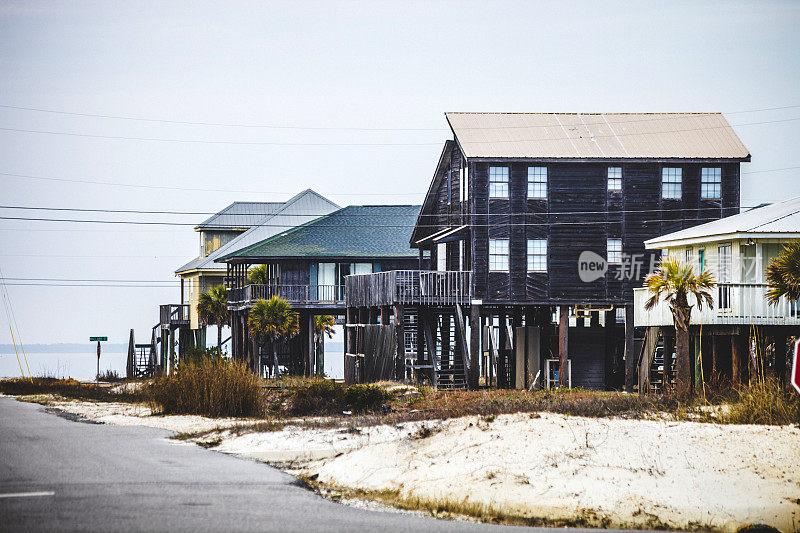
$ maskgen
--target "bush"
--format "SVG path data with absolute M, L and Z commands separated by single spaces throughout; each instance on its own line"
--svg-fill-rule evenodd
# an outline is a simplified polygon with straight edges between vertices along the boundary
M 111 382 L 117 382 L 122 381 L 126 378 L 121 377 L 116 371 L 111 370 L 107 370 L 98 376 L 98 381 Z
M 393 395 L 376 385 L 353 385 L 347 386 L 337 382 L 320 378 L 302 381 L 292 386 L 294 389 L 289 398 L 289 412 L 296 416 L 324 415 L 339 414 L 343 411 L 351 411 L 355 413 L 360 413 L 374 411 L 380 409 L 383 404 L 391 400 Z
M 769 425 L 800 424 L 800 397 L 792 390 L 784 389 L 777 380 L 771 377 L 767 377 L 752 384 L 740 387 L 737 391 L 738 399 L 730 405 L 730 411 L 724 421 L 737 424 L 762 424 Z
M 185 359 L 173 374 L 156 380 L 148 389 L 150 400 L 164 414 L 193 414 L 214 417 L 254 417 L 263 415 L 264 393 L 260 378 L 250 371 L 244 363 L 216 357 L 202 357 L 197 360 Z

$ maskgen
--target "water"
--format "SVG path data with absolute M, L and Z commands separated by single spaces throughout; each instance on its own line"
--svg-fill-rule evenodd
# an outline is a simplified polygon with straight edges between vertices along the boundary
M 96 351 L 89 353 L 69 353 L 65 354 L 51 353 L 27 353 L 28 366 L 32 375 L 36 377 L 40 376 L 47 377 L 66 378 L 70 377 L 82 381 L 95 380 L 97 369 L 97 360 Z M 100 360 L 100 374 L 114 370 L 121 378 L 125 376 L 127 357 L 127 353 L 102 353 Z M 15 354 L 4 354 L 0 355 L 0 377 L 21 377 L 20 367 Z M 28 371 L 20 353 L 20 361 L 27 377 Z
M 96 352 L 89 353 L 27 353 L 27 359 L 31 374 L 35 377 L 73 378 L 82 381 L 90 381 L 96 378 L 97 361 Z M 344 375 L 343 368 L 343 343 L 326 339 L 325 346 L 325 372 L 328 377 L 342 379 Z M 100 373 L 103 374 L 107 371 L 114 371 L 121 377 L 125 376 L 127 357 L 127 353 L 104 353 L 100 357 Z M 20 368 L 15 354 L 8 354 L 0 353 L 0 377 L 21 377 Z M 29 371 L 25 366 L 25 362 L 20 353 L 20 357 L 26 377 Z

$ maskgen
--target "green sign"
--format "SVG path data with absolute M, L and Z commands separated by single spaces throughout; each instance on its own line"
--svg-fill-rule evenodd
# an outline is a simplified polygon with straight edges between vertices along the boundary
M 106 341 L 108 340 L 107 337 L 103 336 L 104 337 L 90 337 L 90 342 L 99 341 Z

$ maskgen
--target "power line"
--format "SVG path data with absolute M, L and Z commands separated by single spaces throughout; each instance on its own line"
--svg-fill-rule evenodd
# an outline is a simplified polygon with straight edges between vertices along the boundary
M 293 130 L 328 131 L 444 131 L 448 129 L 443 127 L 433 128 L 381 127 L 329 126 L 329 127 L 247 123 L 214 122 L 210 121 L 195 121 L 133 116 L 127 115 L 104 114 L 58 110 L 42 108 L 0 104 L 0 108 L 70 116 L 133 121 L 140 122 L 223 127 L 255 128 L 266 129 Z M 783 106 L 745 110 L 723 112 L 723 114 L 741 114 L 800 108 L 800 105 Z M 636 121 L 618 121 L 622 122 L 638 122 Z M 665 119 L 673 117 L 663 117 L 660 119 Z M 660 114 L 653 114 L 654 117 Z
M 186 187 L 151 185 L 99 181 L 95 180 L 42 176 L 4 172 L 0 172 L 0 176 L 5 176 L 24 179 L 30 179 L 61 182 L 123 187 L 150 189 L 205 192 L 220 193 L 218 192 L 233 193 L 290 195 L 294 192 L 232 189 L 194 188 Z M 412 193 L 333 193 L 328 196 L 398 196 L 419 196 L 420 192 Z M 800 166 L 783 167 L 783 168 L 743 171 L 739 174 L 751 174 L 784 171 L 800 169 Z M 214 214 L 209 212 L 198 214 Z
M 132 283 L 166 283 L 173 284 L 180 283 L 176 280 L 144 280 L 122 279 L 84 279 L 62 278 L 33 278 L 11 277 L 0 277 L 0 280 L 13 281 L 35 281 L 58 282 L 87 282 L 91 283 L 96 282 Z
M 71 132 L 0 127 L 0 131 L 19 133 L 77 137 L 102 139 L 197 144 L 259 146 L 331 146 L 335 147 L 356 146 L 396 147 L 427 146 L 439 146 L 442 142 L 426 143 L 376 143 L 298 142 L 262 141 L 235 141 L 147 137 L 105 135 Z M 628 136 L 640 136 L 698 131 L 706 131 L 716 129 L 727 129 L 735 127 L 758 125 L 797 121 L 800 117 L 782 119 L 696 128 L 673 129 L 660 131 L 637 132 L 588 135 L 589 139 L 606 138 L 616 138 Z M 568 136 L 557 137 L 549 136 L 531 139 L 501 139 L 481 141 L 470 141 L 470 144 L 488 144 L 567 140 L 574 139 Z M 544 129 L 554 127 L 551 125 L 537 125 L 513 127 L 473 128 L 479 130 L 491 129 L 538 128 Z
M 749 209 L 755 206 L 717 206 L 713 207 L 658 208 L 646 209 L 614 210 L 546 212 L 539 213 L 535 212 L 516 212 L 498 213 L 511 216 L 521 216 L 533 214 L 562 215 L 589 214 L 617 214 L 659 212 L 707 211 Z M 117 213 L 130 214 L 164 214 L 187 215 L 213 215 L 217 212 L 170 211 L 128 210 L 81 208 L 30 206 L 0 205 L 0 209 L 39 210 L 50 211 L 83 212 Z M 346 218 L 358 218 L 378 216 L 395 217 L 405 217 L 409 215 L 395 212 L 372 210 L 368 213 L 356 213 L 348 214 Z M 332 215 L 332 213 L 306 214 L 292 213 L 294 214 L 280 214 L 280 216 L 295 217 L 313 217 L 318 218 Z M 488 213 L 457 212 L 453 215 L 468 216 L 484 216 Z M 204 228 L 226 228 L 232 226 L 228 224 L 223 225 L 205 224 L 199 223 Z M 261 224 L 244 225 L 250 228 L 262 226 Z M 441 213 L 423 216 L 437 216 Z M 270 215 L 265 213 L 265 217 Z
M 117 287 L 142 288 L 163 288 L 172 289 L 175 287 L 164 285 L 155 285 L 133 284 L 82 284 L 60 283 L 38 283 L 16 282 L 7 282 L 5 286 L 17 286 L 40 287 Z
M 191 226 L 196 225 L 191 223 L 151 221 L 121 221 L 78 219 L 66 219 L 23 217 L 10 217 L 0 216 L 0 220 L 10 220 L 56 222 L 109 224 L 120 225 L 156 225 L 179 226 Z M 537 223 L 529 222 L 515 222 L 484 224 L 471 223 L 470 227 L 492 227 L 500 225 L 507 226 L 533 226 L 580 225 L 613 224 L 623 222 L 617 221 L 591 220 L 593 221 L 557 221 Z M 441 228 L 443 224 L 315 224 L 314 227 L 333 228 L 393 228 L 397 229 L 410 228 Z M 669 222 L 678 222 L 685 219 L 658 218 L 658 219 L 637 220 L 636 223 Z M 512 218 L 508 213 L 485 213 L 474 216 L 485 216 L 489 218 L 501 216 Z M 267 224 L 262 224 L 257 227 L 275 227 L 289 230 L 300 226 L 291 227 L 284 224 L 271 225 Z M 720 217 L 709 217 L 707 218 L 691 218 L 690 221 L 716 220 Z M 555 216 L 580 215 L 579 211 Z M 595 214 L 606 214 L 605 210 Z M 541 213 L 542 217 L 549 213 Z M 224 228 L 229 226 L 219 226 Z
M 119 258 L 123 259 L 132 258 L 148 258 L 152 259 L 163 258 L 182 258 L 186 255 L 160 255 L 156 254 L 150 255 L 62 255 L 40 254 L 0 254 L 0 257 L 15 257 L 50 258 Z
M 198 144 L 225 145 L 262 146 L 330 146 L 337 147 L 354 146 L 358 147 L 373 146 L 379 147 L 414 146 L 440 146 L 440 142 L 430 143 L 354 143 L 322 142 L 318 143 L 308 142 L 251 141 L 236 141 L 214 140 L 167 138 L 124 136 L 105 135 L 70 132 L 0 127 L 0 131 L 18 133 L 69 136 L 73 137 L 120 140 Z
M 151 189 L 184 191 L 240 193 L 261 194 L 294 195 L 296 191 L 292 192 L 276 191 L 251 190 L 231 189 L 191 188 L 187 187 L 165 186 L 136 184 L 75 179 L 56 177 L 33 176 L 33 175 L 0 172 L 0 175 L 5 176 L 30 179 L 99 185 Z M 330 196 L 416 196 L 420 193 L 334 193 L 328 195 Z
M 395 127 L 389 128 L 357 127 L 317 127 L 286 125 L 235 123 L 177 120 L 116 115 L 86 113 L 82 112 L 74 112 L 9 105 L 0 105 L 0 108 L 30 111 L 52 114 L 131 121 L 185 125 L 193 125 L 223 127 L 232 127 L 289 130 L 334 131 L 446 131 L 448 128 L 399 128 Z

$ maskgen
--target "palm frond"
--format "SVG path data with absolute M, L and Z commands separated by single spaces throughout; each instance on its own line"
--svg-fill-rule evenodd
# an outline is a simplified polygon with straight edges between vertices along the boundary
M 771 304 L 775 304 L 783 297 L 793 300 L 800 300 L 800 239 L 786 244 L 780 254 L 771 260 L 765 271 L 766 280 L 769 287 L 767 294 L 767 299 Z

